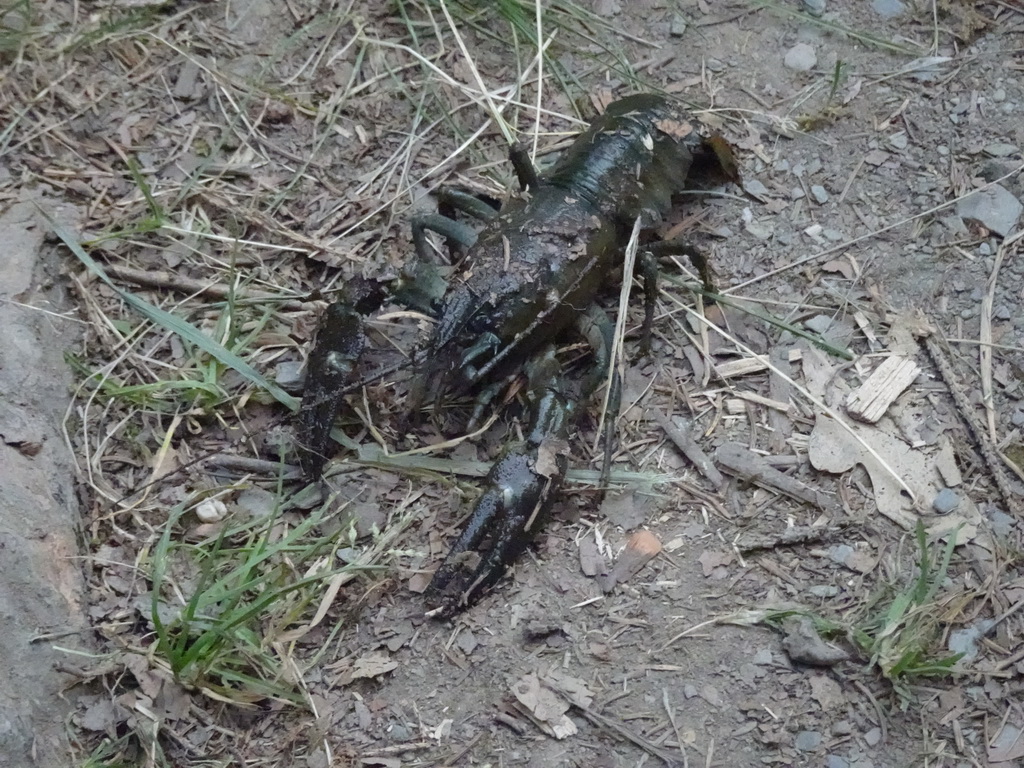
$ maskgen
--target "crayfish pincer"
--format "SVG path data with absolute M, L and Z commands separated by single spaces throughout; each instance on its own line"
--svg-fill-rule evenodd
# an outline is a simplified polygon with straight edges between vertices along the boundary
M 425 232 L 436 231 L 464 252 L 457 271 L 462 278 L 439 294 L 410 291 L 409 284 L 426 282 L 407 278 L 396 293 L 436 312 L 437 320 L 430 339 L 415 358 L 416 372 L 409 400 L 416 410 L 428 399 L 437 404 L 445 395 L 477 393 L 474 420 L 502 385 L 526 375 L 530 417 L 523 440 L 506 447 L 485 480 L 483 490 L 462 533 L 437 571 L 425 595 L 434 615 L 448 615 L 471 604 L 504 573 L 548 517 L 563 480 L 567 464 L 567 439 L 582 403 L 592 395 L 608 370 L 613 326 L 595 301 L 615 276 L 637 222 L 646 233 L 671 209 L 673 196 L 696 182 L 739 180 L 731 150 L 722 138 L 702 136 L 686 113 L 671 99 L 644 93 L 613 102 L 548 170 L 538 173 L 523 150 L 513 147 L 511 159 L 522 189 L 497 209 L 461 192 L 439 191 L 439 209 L 467 214 L 483 221 L 479 234 L 452 216 L 430 215 L 413 220 L 413 240 L 421 265 L 430 261 Z M 309 358 L 331 372 L 329 386 L 310 380 L 312 396 L 304 397 L 299 424 L 303 468 L 310 480 L 318 479 L 324 465 L 330 426 L 341 399 L 336 381 L 351 370 L 357 325 L 345 304 L 327 312 L 325 322 L 343 319 L 345 332 L 321 332 Z M 683 243 L 643 239 L 641 248 L 646 306 L 643 341 L 648 340 L 654 305 L 657 255 L 686 254 L 696 263 L 707 290 L 714 290 L 702 258 Z M 591 371 L 572 384 L 560 369 L 558 347 L 576 334 L 593 349 Z M 619 382 L 612 377 L 609 409 L 616 412 Z M 424 274 L 422 266 L 406 270 L 409 275 Z M 487 540 L 486 552 L 475 552 Z

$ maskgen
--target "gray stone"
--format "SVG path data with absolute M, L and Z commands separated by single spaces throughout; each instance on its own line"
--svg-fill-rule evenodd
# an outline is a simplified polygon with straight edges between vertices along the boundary
M 852 555 L 854 551 L 852 547 L 848 545 L 843 544 L 832 547 L 829 551 L 829 556 L 835 563 L 844 564 L 848 558 Z
M 908 138 L 906 133 L 901 131 L 889 137 L 889 143 L 894 149 L 903 150 L 908 146 Z
M 904 13 L 906 9 L 906 5 L 900 0 L 872 0 L 872 7 L 878 15 L 884 19 L 888 19 L 896 17 Z
M 826 8 L 826 4 L 825 0 L 803 0 L 803 6 L 805 11 L 811 15 L 817 17 L 822 16 Z
M 828 193 L 822 185 L 811 185 L 810 191 L 815 200 L 820 204 L 825 204 L 829 199 Z
M 784 66 L 795 71 L 804 72 L 809 71 L 814 68 L 817 62 L 816 54 L 814 49 L 811 45 L 804 43 L 798 43 L 788 50 L 784 57 Z
M 957 204 L 956 211 L 961 218 L 976 220 L 992 232 L 1004 238 L 1014 229 L 1024 208 L 1013 194 L 1000 185 L 994 185 L 968 195 Z
M 821 314 L 808 319 L 804 323 L 807 328 L 813 332 L 818 334 L 823 335 L 833 326 L 833 320 L 829 315 Z
M 989 505 L 987 513 L 991 526 L 993 534 L 998 537 L 1005 539 L 1009 537 L 1013 528 L 1016 523 L 1016 519 L 997 508 L 993 505 Z
M 829 754 L 826 758 L 826 768 L 850 768 L 850 764 L 848 760 L 842 756 Z
M 305 379 L 305 374 L 303 364 L 299 361 L 285 361 L 278 363 L 275 367 L 275 379 L 278 385 L 283 389 L 293 394 L 301 390 Z
M 960 499 L 956 492 L 949 488 L 943 488 L 937 495 L 933 501 L 932 505 L 936 512 L 941 515 L 948 514 L 957 508 L 960 502 Z
M 866 732 L 864 736 L 867 744 L 872 747 L 877 745 L 881 741 L 882 735 L 880 728 L 876 727 Z
M 794 187 L 790 193 L 792 199 L 797 200 L 801 199 L 805 197 L 805 193 L 802 188 L 798 187 Z
M 794 744 L 797 750 L 806 751 L 812 751 L 818 748 L 822 741 L 822 736 L 820 732 L 814 731 L 801 731 L 796 736 Z
M 683 15 L 678 13 L 672 16 L 669 33 L 672 37 L 682 37 L 685 33 L 687 29 L 687 21 Z
M 1007 157 L 1019 153 L 1019 148 L 1015 145 L 1003 142 L 997 142 L 986 145 L 983 151 L 988 155 L 992 157 Z

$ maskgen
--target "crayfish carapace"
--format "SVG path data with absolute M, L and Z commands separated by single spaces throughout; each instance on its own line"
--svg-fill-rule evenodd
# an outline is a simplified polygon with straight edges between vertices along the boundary
M 430 340 L 416 359 L 417 370 L 411 398 L 417 408 L 428 397 L 435 402 L 452 393 L 483 392 L 482 403 L 508 378 L 526 374 L 531 417 L 523 439 L 506 448 L 491 469 L 468 523 L 434 576 L 426 595 L 435 615 L 448 615 L 467 606 L 498 580 L 546 521 L 565 474 L 567 437 L 580 408 L 605 377 L 613 327 L 595 301 L 617 270 L 637 219 L 645 229 L 657 224 L 670 209 L 673 196 L 692 184 L 695 178 L 739 179 L 730 148 L 720 137 L 703 137 L 684 111 L 667 98 L 643 93 L 616 101 L 577 139 L 554 166 L 539 175 L 522 149 L 512 149 L 512 162 L 523 190 L 496 210 L 473 197 L 452 191 L 438 193 L 443 204 L 486 221 L 479 233 L 448 216 L 432 215 L 413 220 L 413 239 L 420 262 L 429 261 L 425 230 L 435 231 L 466 250 L 458 269 L 462 278 L 439 295 L 407 283 L 400 292 L 422 307 L 433 307 L 438 318 Z M 350 298 L 329 307 L 310 358 L 308 385 L 299 418 L 299 441 L 304 447 L 301 464 L 309 480 L 318 479 L 324 467 L 330 428 L 362 345 L 361 322 Z M 645 339 L 653 316 L 656 255 L 682 253 L 695 259 L 707 289 L 712 289 L 706 267 L 693 250 L 678 242 L 660 241 L 644 245 L 641 262 L 646 300 Z M 570 385 L 560 369 L 555 347 L 574 330 L 594 349 L 594 372 Z M 489 537 L 490 548 L 478 557 L 474 550 Z M 616 410 L 618 382 L 613 378 L 612 411 Z

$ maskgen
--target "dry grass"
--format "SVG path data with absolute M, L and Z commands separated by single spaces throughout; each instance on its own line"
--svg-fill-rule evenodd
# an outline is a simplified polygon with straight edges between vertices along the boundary
M 339 466 L 344 494 L 380 484 L 388 513 L 368 526 L 350 511 L 347 498 L 310 498 L 310 490 L 292 487 L 288 451 L 265 443 L 297 401 L 276 380 L 290 364 L 300 363 L 324 299 L 353 276 L 386 276 L 397 271 L 409 250 L 404 222 L 439 184 L 453 182 L 500 198 L 510 182 L 505 145 L 526 136 L 536 156 L 556 147 L 587 118 L 593 81 L 615 77 L 623 89 L 652 89 L 613 30 L 592 14 L 561 0 L 546 7 L 507 0 L 484 12 L 471 3 L 398 2 L 396 15 L 335 3 L 325 10 L 289 3 L 280 29 L 266 39 L 244 40 L 246 18 L 219 19 L 202 6 L 85 9 L 55 2 L 38 8 L 27 1 L 7 3 L 0 26 L 0 57 L 16 76 L 0 84 L 0 157 L 16 159 L 25 186 L 76 202 L 81 236 L 56 223 L 53 228 L 76 258 L 69 271 L 89 329 L 81 350 L 70 359 L 81 380 L 64 426 L 92 498 L 87 530 L 95 558 L 95 624 L 114 661 L 101 675 L 118 694 L 130 674 L 150 696 L 140 696 L 84 764 L 172 765 L 180 756 L 230 759 L 237 732 L 221 706 L 294 705 L 256 748 L 282 766 L 302 750 L 295 733 L 319 713 L 306 679 L 332 653 L 356 610 L 387 588 L 387 579 L 415 577 L 429 560 L 425 536 L 408 532 L 418 515 L 464 489 L 448 477 L 480 476 L 487 463 L 393 452 L 396 436 L 386 417 L 402 404 L 364 392 L 347 432 L 356 458 Z M 663 291 L 659 314 L 672 344 L 692 342 L 702 360 L 712 360 L 709 334 L 731 345 L 723 354 L 756 360 L 793 387 L 794 399 L 845 424 L 845 417 L 728 329 L 693 314 L 687 281 L 674 281 Z M 832 101 L 840 77 L 815 81 L 785 114 L 722 109 L 708 84 L 702 103 L 707 120 L 746 130 L 759 121 L 790 129 L 803 99 Z M 642 470 L 615 474 L 622 483 L 653 484 L 667 477 L 649 437 L 623 427 Z M 801 258 L 726 291 L 726 297 L 907 224 L 908 218 Z M 195 708 L 177 724 L 146 715 L 157 693 Z M 692 409 L 713 430 L 724 422 L 723 385 Z M 212 454 L 261 459 L 263 469 L 231 473 L 204 458 Z M 337 744 L 318 730 L 309 741 L 331 759 Z M 395 336 L 406 351 L 417 330 L 407 319 Z M 262 517 L 242 494 L 255 488 L 269 508 Z M 892 671 L 891 648 L 875 644 L 876 663 Z M 188 740 L 197 721 L 215 734 L 199 745 Z M 916 616 L 877 607 L 903 629 Z M 797 306 L 771 306 L 781 314 L 817 309 L 809 300 Z M 853 301 L 841 295 L 827 310 L 847 314 Z M 511 37 L 511 54 L 497 58 L 492 44 Z M 618 339 L 633 329 L 622 302 Z M 934 577 L 917 607 L 934 606 Z M 583 469 L 569 477 L 593 483 L 596 473 Z M 576 54 L 582 67 L 564 66 L 565 52 Z M 929 218 L 956 200 L 912 217 Z

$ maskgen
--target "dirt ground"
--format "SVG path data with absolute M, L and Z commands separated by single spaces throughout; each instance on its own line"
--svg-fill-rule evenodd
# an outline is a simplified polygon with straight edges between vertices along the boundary
M 4 483 L 3 536 L 53 541 L 0 561 L 1 607 L 14 653 L 1 661 L 24 681 L 0 703 L 0 763 L 56 765 L 67 732 L 75 765 L 475 765 L 934 766 L 1024 766 L 1024 576 L 1021 572 L 1024 338 L 1021 202 L 1024 198 L 1024 9 L 1014 2 L 921 1 L 551 3 L 544 15 L 544 113 L 537 120 L 533 7 L 512 4 L 526 24 L 514 36 L 498 12 L 434 3 L 251 2 L 6 3 L 3 19 L 0 190 L 5 238 L 34 231 L 26 285 L 3 296 L 19 367 L 4 353 L 2 391 L 33 394 L 2 401 L 4 449 L 27 466 Z M 326 296 L 355 277 L 392 278 L 412 253 L 409 216 L 431 209 L 430 191 L 445 182 L 498 197 L 512 184 L 503 135 L 486 111 L 521 80 L 521 93 L 503 117 L 529 143 L 538 125 L 542 165 L 611 98 L 662 88 L 733 145 L 744 181 L 681 200 L 660 234 L 683 233 L 708 254 L 723 300 L 698 312 L 692 278 L 665 264 L 652 356 L 638 359 L 630 332 L 613 484 L 622 488 L 598 504 L 593 470 L 600 466 L 596 399 L 571 441 L 573 474 L 553 521 L 492 593 L 450 622 L 424 619 L 421 591 L 469 511 L 477 477 L 518 427 L 512 407 L 480 438 L 404 461 L 388 454 L 457 437 L 465 415 L 426 420 L 409 438 L 399 433 L 408 378 L 388 377 L 349 397 L 342 448 L 325 489 L 307 489 L 286 467 L 287 411 Z M 366 373 L 413 346 L 419 321 L 391 306 L 371 326 Z M 76 606 L 72 478 L 81 488 L 86 608 Z M 75 314 L 81 342 L 62 319 L 41 336 L 23 307 Z M 38 473 L 51 484 L 47 503 L 19 501 L 14 481 Z M 58 362 L 62 352 L 75 380 L 64 420 Z M 29 197 L 65 205 L 51 220 L 29 211 Z M 92 626 L 73 643 L 51 638 L 56 626 Z M 46 455 L 66 434 L 75 467 Z M 62 280 L 50 291 L 45 265 L 60 262 Z M 36 713 L 18 713 L 18 701 L 39 696 Z M 87 658 L 52 648 L 95 648 Z M 612 313 L 618 285 L 601 302 Z

